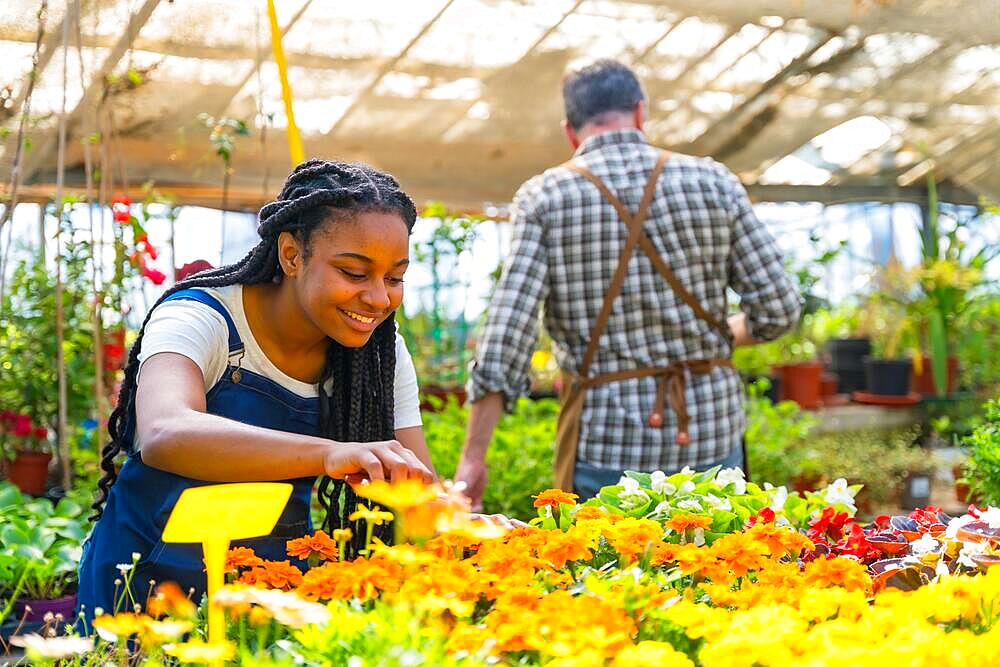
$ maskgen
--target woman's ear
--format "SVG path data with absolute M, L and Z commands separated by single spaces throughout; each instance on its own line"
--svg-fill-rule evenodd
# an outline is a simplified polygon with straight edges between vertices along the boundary
M 304 261 L 304 257 L 299 243 L 295 236 L 289 232 L 285 231 L 280 233 L 277 240 L 278 248 L 278 260 L 283 272 L 286 277 L 295 277 L 301 271 Z

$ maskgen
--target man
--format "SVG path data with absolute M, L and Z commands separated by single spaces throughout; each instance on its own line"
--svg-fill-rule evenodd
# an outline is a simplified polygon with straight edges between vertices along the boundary
M 487 481 L 485 454 L 500 414 L 529 389 L 529 362 L 537 337 L 537 311 L 544 301 L 544 323 L 556 346 L 557 359 L 564 375 L 556 451 L 556 484 L 587 498 L 602 486 L 615 484 L 624 470 L 675 472 L 683 467 L 743 466 L 742 436 L 745 425 L 742 382 L 729 361 L 733 347 L 776 338 L 792 328 L 799 317 L 799 297 L 787 274 L 773 238 L 755 216 L 743 187 L 730 171 L 710 159 L 667 153 L 649 144 L 642 131 L 646 99 L 634 72 L 616 61 L 602 60 L 564 77 L 565 133 L 575 151 L 572 160 L 531 179 L 517 192 L 511 210 L 512 238 L 510 254 L 493 298 L 468 385 L 471 408 L 467 435 L 456 478 L 465 482 L 474 507 L 478 507 Z M 727 286 L 740 295 L 740 313 L 727 319 Z

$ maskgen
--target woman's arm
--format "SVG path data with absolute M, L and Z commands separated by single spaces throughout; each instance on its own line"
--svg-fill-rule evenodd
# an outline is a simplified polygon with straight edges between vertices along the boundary
M 395 431 L 396 440 L 400 442 L 403 446 L 411 452 L 434 474 L 436 479 L 436 474 L 421 426 L 413 426 L 415 427 L 402 428 Z
M 166 352 L 153 355 L 143 363 L 136 398 L 137 430 L 143 462 L 153 467 L 183 476 L 207 481 L 230 482 L 280 480 L 323 475 L 338 478 L 362 472 L 372 479 L 417 477 L 430 481 L 434 475 L 414 453 L 395 440 L 369 443 L 338 443 L 328 439 L 288 433 L 249 425 L 205 412 L 204 378 L 198 365 L 184 355 Z

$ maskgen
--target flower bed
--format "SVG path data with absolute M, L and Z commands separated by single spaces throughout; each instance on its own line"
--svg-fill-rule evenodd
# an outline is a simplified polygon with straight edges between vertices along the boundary
M 227 563 L 229 583 L 216 600 L 230 612 L 229 644 L 204 644 L 203 613 L 176 588 L 164 584 L 146 608 L 97 618 L 98 644 L 67 644 L 67 652 L 87 650 L 79 664 L 205 663 L 217 659 L 256 665 L 478 665 L 501 664 L 569 666 L 628 665 L 765 665 L 892 664 L 993 664 L 1000 660 L 1000 568 L 990 569 L 1000 535 L 1000 508 L 974 509 L 953 520 L 932 508 L 862 526 L 852 520 L 855 488 L 839 480 L 822 491 L 801 495 L 745 482 L 736 469 L 703 473 L 632 474 L 580 506 L 573 495 L 552 489 L 534 496 L 538 514 L 532 526 L 509 530 L 465 516 L 458 496 L 407 485 L 374 484 L 361 492 L 396 510 L 396 547 L 372 541 L 365 557 L 343 563 L 336 557 L 345 535 L 315 535 L 289 543 L 289 554 L 316 564 L 304 573 L 287 562 L 265 562 L 247 550 L 233 550 Z M 127 657 L 125 637 L 137 637 L 145 658 Z M 385 521 L 383 511 L 361 511 L 362 522 Z M 46 645 L 30 638 L 33 660 L 41 660 Z

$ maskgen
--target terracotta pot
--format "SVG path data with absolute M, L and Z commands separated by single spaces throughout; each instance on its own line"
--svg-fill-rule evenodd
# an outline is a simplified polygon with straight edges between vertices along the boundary
M 819 362 L 814 361 L 777 366 L 775 370 L 780 378 L 781 399 L 786 400 L 791 400 L 799 404 L 803 409 L 815 409 L 819 407 L 820 401 L 820 381 L 824 366 Z
M 14 616 L 20 620 L 23 616 L 26 622 L 42 622 L 46 614 L 50 612 L 54 615 L 61 614 L 65 622 L 72 622 L 78 596 L 74 593 L 59 598 L 47 600 L 34 600 L 22 598 L 14 603 Z M 29 608 L 31 609 L 25 617 L 25 611 Z
M 911 382 L 912 390 L 926 396 L 937 396 L 937 391 L 934 379 L 932 358 L 924 354 L 922 358 L 922 373 L 918 374 L 915 365 L 913 369 Z M 950 355 L 947 360 L 947 372 L 946 395 L 954 394 L 959 366 L 957 357 Z
M 820 383 L 820 394 L 822 398 L 827 398 L 837 395 L 839 384 L 839 379 L 837 375 L 829 372 L 825 372 L 821 374 Z
M 8 479 L 19 488 L 22 492 L 33 495 L 40 495 L 44 493 L 48 476 L 48 468 L 52 458 L 52 453 L 21 450 L 17 450 L 15 458 L 8 463 L 7 470 Z

